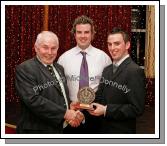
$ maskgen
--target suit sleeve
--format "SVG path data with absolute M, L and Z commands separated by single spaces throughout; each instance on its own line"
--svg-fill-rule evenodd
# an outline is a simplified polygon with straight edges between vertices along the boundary
M 133 118 L 137 118 L 135 117 L 143 113 L 144 109 L 145 101 L 146 90 L 145 89 L 145 76 L 143 70 L 139 68 L 138 70 L 134 69 L 132 70 L 128 73 L 127 86 L 130 90 L 127 94 L 126 96 L 127 100 L 127 103 L 123 104 L 108 104 L 107 107 L 106 114 L 106 118 L 113 118 L 116 120 L 121 120 Z M 121 98 L 125 98 L 125 95 L 124 97 Z
M 105 105 L 105 100 L 103 96 L 103 91 L 105 87 L 104 80 L 103 82 L 105 74 L 105 68 L 102 74 L 98 88 L 98 89 L 95 94 L 96 98 L 95 96 L 95 101 L 93 101 L 104 105 Z
M 66 111 L 64 108 L 52 101 L 40 95 L 40 91 L 34 88 L 38 86 L 37 83 L 36 78 L 37 74 L 33 73 L 33 69 L 31 67 L 31 69 L 27 67 L 19 66 L 16 69 L 16 75 L 15 84 L 16 90 L 21 100 L 31 112 L 43 120 L 47 120 L 47 122 L 49 122 L 54 125 L 57 124 L 61 123 L 64 117 L 64 115 Z

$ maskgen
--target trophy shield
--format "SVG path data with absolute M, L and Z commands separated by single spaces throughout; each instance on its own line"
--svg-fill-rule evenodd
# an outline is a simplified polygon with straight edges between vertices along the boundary
M 95 97 L 95 93 L 93 89 L 89 87 L 85 87 L 81 88 L 78 92 L 77 96 L 79 103 L 79 105 L 77 105 L 78 108 L 83 109 L 91 109 L 91 108 L 90 104 L 94 101 Z

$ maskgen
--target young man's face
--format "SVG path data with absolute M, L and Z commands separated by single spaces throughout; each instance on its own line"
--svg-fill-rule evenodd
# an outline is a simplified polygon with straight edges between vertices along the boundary
M 108 42 L 108 49 L 110 53 L 110 54 L 112 57 L 113 61 L 118 61 L 128 54 L 128 50 L 130 46 L 130 42 L 125 43 L 125 40 L 124 42 L 122 34 L 118 33 L 119 34 L 110 34 L 108 37 L 107 44 Z
M 54 40 L 50 39 L 46 39 L 48 38 L 44 39 L 42 43 L 38 46 L 35 46 L 35 50 L 37 54 L 37 55 L 40 59 L 42 63 L 47 64 L 52 64 L 54 61 L 57 55 L 58 48 L 58 44 L 57 43 L 56 44 Z
M 77 26 L 76 24 L 76 29 L 75 38 L 78 46 L 82 49 L 86 49 L 91 43 L 92 38 L 91 25 L 89 24 L 78 24 Z

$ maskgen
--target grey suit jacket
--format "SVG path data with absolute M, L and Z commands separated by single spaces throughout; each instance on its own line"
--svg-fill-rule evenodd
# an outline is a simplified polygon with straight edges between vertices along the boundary
M 16 74 L 15 85 L 17 93 L 20 98 L 21 108 L 21 112 L 20 119 L 18 123 L 17 128 L 18 133 L 26 133 L 27 130 L 29 134 L 30 133 L 62 133 L 63 129 L 64 115 L 66 111 L 66 106 L 65 101 L 60 88 L 59 88 L 58 84 L 45 66 L 35 57 L 31 59 L 24 62 L 16 67 Z M 63 82 L 68 100 L 70 103 L 69 99 L 68 90 L 64 73 L 62 66 L 54 62 L 54 66 L 63 80 Z
M 145 100 L 146 91 L 145 86 L 145 77 L 143 69 L 140 68 L 137 64 L 133 62 L 131 58 L 129 57 L 123 61 L 114 74 L 113 71 L 113 66 L 112 64 L 105 68 L 102 74 L 102 76 L 100 84 L 96 93 L 96 98 L 95 102 L 98 102 L 102 104 L 107 105 L 107 108 L 105 117 L 102 117 L 101 122 L 100 133 L 136 133 L 136 117 L 142 114 L 144 110 Z

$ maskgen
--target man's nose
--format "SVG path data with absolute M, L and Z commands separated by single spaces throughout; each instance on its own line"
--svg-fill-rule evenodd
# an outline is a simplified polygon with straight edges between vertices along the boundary
M 48 49 L 48 54 L 52 54 L 52 50 L 50 49 Z
M 115 46 L 113 44 L 111 47 L 110 45 L 110 50 L 114 50 L 115 48 Z
M 81 37 L 85 37 L 85 34 L 83 33 L 81 33 Z

